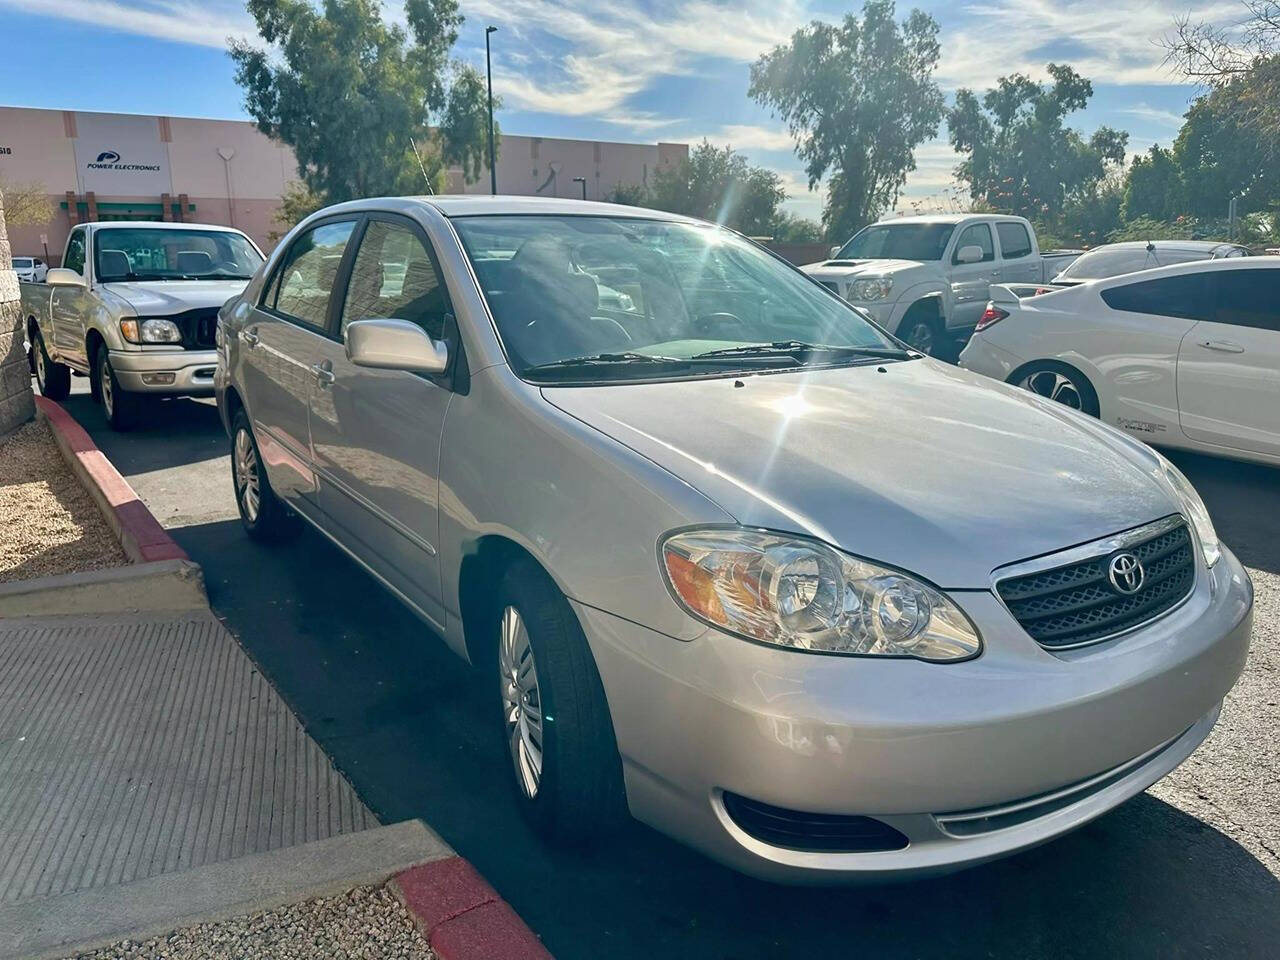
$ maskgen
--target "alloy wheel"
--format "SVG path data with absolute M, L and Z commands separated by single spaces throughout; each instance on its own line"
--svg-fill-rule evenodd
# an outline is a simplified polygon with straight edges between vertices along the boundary
M 1077 410 L 1083 410 L 1083 402 L 1078 387 L 1070 378 L 1055 370 L 1039 370 L 1028 375 L 1019 382 L 1019 386 L 1039 395 Z
M 42 395 L 46 392 L 46 380 L 47 374 L 43 347 L 41 343 L 37 341 L 33 346 L 34 359 L 35 363 L 35 372 L 37 383 Z
M 259 466 L 252 440 L 247 431 L 242 428 L 237 431 L 234 443 L 233 460 L 238 500 L 245 517 L 251 525 L 257 521 L 260 509 L 260 489 Z
M 100 348 L 101 358 L 99 362 L 99 374 L 100 394 L 106 416 L 110 420 L 114 413 L 114 400 L 113 379 L 105 348 Z
M 532 799 L 537 796 L 543 768 L 543 708 L 536 666 L 527 628 L 519 611 L 513 606 L 507 606 L 502 614 L 499 663 L 504 718 L 509 748 L 518 783 L 526 797 Z
M 928 322 L 918 321 L 910 328 L 905 339 L 909 346 L 921 353 L 928 355 L 932 355 L 935 345 L 935 337 L 933 328 Z

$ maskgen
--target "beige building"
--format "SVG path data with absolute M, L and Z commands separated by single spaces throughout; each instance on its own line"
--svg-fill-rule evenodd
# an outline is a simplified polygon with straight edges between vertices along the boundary
M 9 233 L 14 254 L 44 256 L 46 247 L 52 264 L 57 266 L 70 227 L 77 222 L 134 219 L 174 220 L 231 225 L 251 235 L 265 250 L 272 245 L 268 235 L 281 229 L 275 217 L 281 195 L 297 173 L 292 150 L 258 132 L 250 122 L 5 107 L 0 107 L 0 181 L 15 184 L 38 183 L 46 187 L 55 210 L 48 225 L 11 227 Z M 688 155 L 687 144 L 628 144 L 507 135 L 501 138 L 497 167 L 499 192 L 511 194 L 581 197 L 584 179 L 588 198 L 605 198 L 618 183 L 648 183 L 657 169 L 676 164 Z M 449 192 L 486 193 L 490 188 L 487 168 L 480 182 L 466 185 L 459 171 L 449 172 Z

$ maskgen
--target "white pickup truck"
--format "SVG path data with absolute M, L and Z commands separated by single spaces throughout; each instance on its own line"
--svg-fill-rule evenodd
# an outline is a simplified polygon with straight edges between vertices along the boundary
M 1042 283 L 1051 279 L 1079 255 L 1080 251 L 1040 252 L 1032 225 L 1022 217 L 980 214 L 903 217 L 866 226 L 842 247 L 832 248 L 831 259 L 801 267 L 810 276 L 871 315 L 882 326 L 923 353 L 935 353 L 944 337 L 962 338 L 975 328 L 988 300 L 992 283 Z
M 212 396 L 216 363 L 215 338 L 218 307 L 241 292 L 264 258 L 249 236 L 221 226 L 149 222 L 106 222 L 78 225 L 70 232 L 61 267 L 49 269 L 44 283 L 21 282 L 21 304 L 32 366 L 41 394 L 57 401 L 68 396 L 71 374 L 89 375 L 93 399 L 101 403 L 113 429 L 126 429 L 138 419 L 145 395 Z

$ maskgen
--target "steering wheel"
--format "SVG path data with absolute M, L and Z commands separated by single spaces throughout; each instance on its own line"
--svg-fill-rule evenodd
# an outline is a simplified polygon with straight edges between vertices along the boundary
M 725 335 L 729 338 L 735 338 L 738 334 L 745 333 L 743 320 L 734 314 L 726 312 L 715 312 L 699 315 L 692 324 L 693 331 L 702 336 Z
M 596 322 L 610 325 L 615 328 L 628 343 L 633 342 L 633 338 L 623 325 L 613 318 L 596 314 L 592 314 L 591 319 Z

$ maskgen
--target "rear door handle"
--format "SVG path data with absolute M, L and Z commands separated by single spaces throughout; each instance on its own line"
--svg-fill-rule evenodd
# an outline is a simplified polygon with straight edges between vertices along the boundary
M 1215 340 L 1201 342 L 1199 346 L 1212 350 L 1229 353 L 1241 353 L 1245 352 L 1245 348 L 1241 345 L 1230 341 Z
M 239 335 L 242 342 L 251 347 L 256 346 L 259 342 L 260 338 L 256 333 L 248 330 L 242 330 Z
M 324 361 L 310 367 L 315 376 L 318 384 L 323 387 L 330 385 L 335 381 L 335 376 L 328 361 Z

